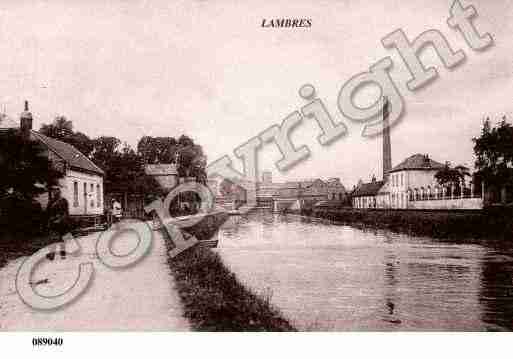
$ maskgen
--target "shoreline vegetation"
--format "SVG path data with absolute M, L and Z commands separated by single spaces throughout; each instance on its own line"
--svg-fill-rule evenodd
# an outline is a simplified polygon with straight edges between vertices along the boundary
M 193 330 L 200 331 L 270 331 L 275 332 L 296 330 L 270 302 L 270 297 L 265 298 L 255 294 L 238 281 L 235 275 L 224 265 L 220 256 L 209 248 L 196 246 L 185 251 L 174 258 L 168 258 L 168 263 L 175 281 L 175 285 L 183 305 L 185 317 L 189 320 Z
M 413 210 L 357 209 L 351 208 L 323 209 L 303 211 L 287 211 L 289 213 L 332 221 L 362 229 L 368 228 L 389 230 L 394 232 L 417 236 L 427 236 L 438 239 L 459 240 L 511 240 L 513 236 L 513 208 L 499 207 L 482 210 L 459 210 L 449 211 L 427 210 Z

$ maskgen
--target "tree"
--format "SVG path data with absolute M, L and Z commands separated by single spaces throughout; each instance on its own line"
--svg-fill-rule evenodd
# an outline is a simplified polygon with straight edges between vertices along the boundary
M 105 171 L 108 172 L 111 167 L 113 162 L 118 155 L 121 141 L 115 137 L 109 136 L 102 136 L 92 140 L 93 145 L 93 149 L 90 156 L 92 161 L 98 166 Z
M 163 191 L 157 182 L 154 178 L 145 174 L 143 158 L 126 143 L 121 144 L 121 141 L 115 137 L 103 136 L 93 140 L 94 146 L 91 156 L 93 162 L 105 171 L 104 186 L 107 193 L 130 193 L 143 194 L 149 197 L 155 196 L 163 194 Z
M 43 124 L 41 127 L 39 132 L 49 137 L 68 143 L 72 145 L 85 155 L 89 157 L 93 149 L 93 141 L 86 135 L 80 132 L 74 132 L 72 122 L 63 116 L 57 116 L 51 124 Z
M 0 177 L 0 197 L 4 197 L 10 195 L 15 195 L 30 201 L 38 195 L 48 191 L 49 188 L 58 184 L 58 180 L 63 176 L 63 173 L 57 170 L 53 164 L 45 155 L 41 144 L 35 141 L 27 141 L 21 138 L 20 134 L 14 130 L 10 130 L 0 136 L 0 172 L 3 174 Z
M 72 121 L 67 120 L 67 118 L 63 116 L 57 116 L 51 124 L 43 124 L 40 129 L 40 132 L 49 137 L 61 140 L 71 136 L 73 133 L 73 126 Z
M 455 195 L 459 195 L 463 192 L 460 191 L 465 191 L 464 195 L 468 195 L 470 193 L 470 189 L 465 186 L 466 178 L 471 176 L 469 168 L 462 165 L 460 165 L 453 167 L 451 166 L 450 162 L 446 162 L 444 167 L 437 171 L 435 178 L 440 185 L 445 186 L 453 187 L 455 192 L 454 193 Z
M 176 140 L 172 137 L 157 137 L 145 136 L 140 139 L 137 146 L 137 150 L 138 154 L 142 157 L 145 163 L 174 163 L 175 159 L 174 155 L 177 148 L 177 144 Z
M 471 176 L 468 168 L 462 165 L 459 165 L 453 168 L 450 163 L 451 162 L 446 162 L 443 168 L 437 171 L 435 178 L 440 185 L 454 185 L 455 187 L 459 187 L 466 177 Z
M 480 137 L 473 138 L 474 146 L 474 151 L 476 158 L 475 165 L 477 170 L 476 177 L 476 182 L 480 182 L 484 181 L 487 191 L 492 196 L 488 198 L 493 201 L 499 199 L 503 202 L 507 202 L 507 197 L 508 193 L 507 188 L 512 186 L 513 180 L 513 126 L 506 122 L 506 116 L 503 116 L 502 121 L 492 128 L 489 117 L 484 122 Z
M 109 170 L 109 179 L 111 183 L 110 186 L 115 191 L 133 193 L 160 194 L 161 190 L 160 187 L 154 178 L 145 174 L 144 169 L 144 164 L 141 157 L 126 143 L 124 143 L 123 147 L 119 153 L 116 156 Z
M 34 234 L 43 228 L 45 216 L 40 204 L 35 201 L 36 196 L 48 191 L 50 187 L 58 185 L 58 180 L 63 176 L 62 172 L 57 170 L 54 165 L 44 153 L 44 149 L 39 142 L 24 140 L 16 130 L 10 130 L 0 134 L 0 171 L 2 175 L 0 179 L 0 232 Z
M 485 119 L 480 137 L 473 138 L 474 146 L 474 151 L 476 158 L 475 164 L 479 177 L 489 185 L 500 187 L 513 181 L 513 126 L 506 122 L 505 115 L 496 127 L 491 127 L 489 118 Z
M 178 163 L 177 170 L 180 177 L 195 177 L 198 182 L 205 184 L 207 179 L 206 170 L 207 161 L 201 146 L 194 143 L 192 139 L 185 135 L 181 135 L 177 142 L 174 137 L 157 137 L 145 136 L 138 142 L 137 149 L 138 153 L 142 158 L 145 164 L 160 163 Z

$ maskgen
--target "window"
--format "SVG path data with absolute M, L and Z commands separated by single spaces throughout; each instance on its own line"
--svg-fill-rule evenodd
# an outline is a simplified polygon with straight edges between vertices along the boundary
M 402 187 L 404 182 L 403 181 L 403 173 L 401 173 L 401 185 Z
M 76 182 L 75 180 L 73 183 L 73 205 L 74 207 L 78 207 L 79 205 L 78 185 L 78 184 L 77 180 Z
M 90 204 L 91 207 L 94 207 L 94 201 L 93 196 L 94 188 L 94 184 L 92 183 L 90 183 L 90 193 L 91 197 Z
M 100 185 L 98 184 L 96 185 L 97 197 L 97 207 L 99 208 L 101 204 L 101 196 Z

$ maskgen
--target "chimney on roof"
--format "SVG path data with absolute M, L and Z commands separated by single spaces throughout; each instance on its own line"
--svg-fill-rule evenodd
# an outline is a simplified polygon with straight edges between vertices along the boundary
M 21 114 L 20 117 L 20 128 L 21 134 L 24 139 L 29 139 L 30 137 L 30 132 L 32 129 L 33 118 L 31 113 L 29 112 L 29 108 L 28 101 L 25 101 L 25 105 L 24 110 Z

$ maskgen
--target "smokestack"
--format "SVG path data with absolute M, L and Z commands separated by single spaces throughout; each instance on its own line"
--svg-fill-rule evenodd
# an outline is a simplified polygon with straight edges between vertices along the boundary
M 389 104 L 388 99 L 385 95 L 383 98 L 384 102 L 382 111 L 383 121 L 383 180 L 387 180 L 389 175 L 389 171 L 392 169 L 391 148 L 390 132 L 389 115 Z
M 24 111 L 21 113 L 20 118 L 20 129 L 22 137 L 27 140 L 30 138 L 30 132 L 32 129 L 32 124 L 33 120 L 32 115 L 29 111 L 28 102 L 29 101 L 25 101 Z

